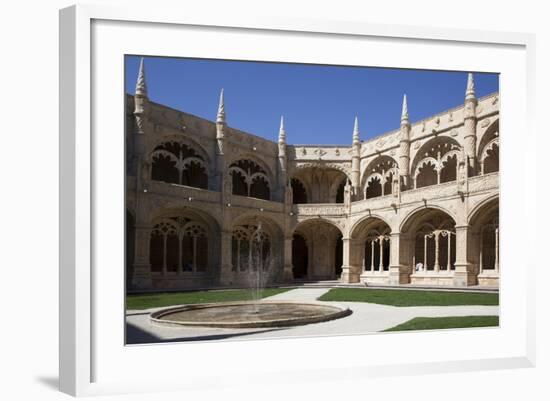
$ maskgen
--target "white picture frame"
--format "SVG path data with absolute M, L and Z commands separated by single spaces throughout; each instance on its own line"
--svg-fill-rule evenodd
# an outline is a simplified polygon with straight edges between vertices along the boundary
M 149 7 L 115 8 L 102 5 L 78 5 L 60 11 L 60 390 L 74 396 L 148 391 L 206 389 L 215 381 L 217 386 L 234 386 L 242 372 L 266 386 L 281 380 L 293 381 L 297 371 L 303 381 L 335 380 L 340 376 L 357 378 L 534 366 L 535 356 L 534 319 L 534 253 L 524 255 L 515 249 L 503 250 L 501 292 L 501 328 L 470 330 L 433 333 L 404 333 L 375 336 L 346 336 L 311 339 L 262 340 L 225 343 L 178 344 L 128 347 L 117 333 L 123 332 L 123 289 L 120 285 L 123 272 L 120 256 L 102 250 L 104 242 L 111 239 L 105 228 L 112 225 L 115 236 L 122 220 L 123 202 L 111 210 L 102 199 L 109 190 L 115 191 L 114 204 L 122 199 L 123 130 L 112 148 L 107 149 L 98 130 L 108 127 L 115 136 L 123 120 L 121 112 L 115 125 L 101 113 L 108 103 L 114 114 L 123 107 L 122 92 L 117 99 L 111 97 L 108 82 L 121 91 L 122 68 L 106 78 L 105 69 L 122 64 L 118 56 L 125 53 L 179 56 L 185 55 L 212 54 L 222 34 L 230 35 L 235 49 L 225 43 L 217 58 L 248 58 L 282 61 L 277 44 L 291 38 L 296 44 L 285 49 L 290 59 L 301 51 L 303 60 L 327 62 L 329 57 L 348 57 L 347 62 L 365 65 L 364 54 L 354 54 L 355 46 L 398 46 L 406 41 L 407 47 L 422 46 L 438 52 L 438 59 L 428 50 L 420 60 L 411 60 L 403 46 L 403 61 L 390 52 L 377 54 L 379 66 L 442 69 L 450 67 L 447 57 L 470 49 L 475 57 L 462 59 L 451 66 L 459 70 L 484 70 L 501 73 L 502 133 L 501 164 L 501 218 L 503 227 L 524 224 L 535 230 L 536 208 L 521 191 L 513 190 L 510 184 L 534 185 L 534 176 L 527 173 L 526 152 L 520 142 L 536 140 L 531 124 L 534 119 L 534 36 L 527 34 L 371 24 L 355 21 L 310 20 L 249 15 L 229 18 L 218 14 L 182 13 L 170 9 Z M 181 376 L 170 375 L 171 361 L 184 353 L 195 364 L 183 381 Z M 391 355 L 373 352 L 368 354 L 355 344 L 375 338 L 379 348 L 392 349 Z M 299 47 L 300 40 L 326 44 L 335 53 L 321 60 L 318 44 L 311 45 L 311 53 Z M 178 35 L 184 35 L 187 28 L 196 40 L 187 53 L 178 42 Z M 517 239 L 517 233 L 504 229 L 501 236 L 503 248 Z M 115 261 L 112 276 L 104 274 L 100 263 L 110 257 Z M 284 365 L 277 357 L 286 352 L 297 356 L 293 366 Z M 446 343 L 454 345 L 432 354 L 426 344 Z M 259 35 L 273 47 L 254 48 L 254 35 Z M 405 352 L 407 343 L 417 344 L 425 350 Z M 260 358 L 271 358 L 272 364 L 261 366 L 253 364 Z M 105 175 L 113 167 L 121 171 L 107 180 Z M 217 355 L 225 355 L 216 366 L 209 364 Z M 336 52 L 334 40 L 341 44 L 342 53 Z M 506 134 L 507 130 L 522 133 L 521 137 Z M 142 361 L 139 372 L 131 368 Z M 518 266 L 513 275 L 507 266 Z M 492 67 L 505 60 L 502 69 Z M 121 244 L 120 239 L 112 241 L 114 247 Z M 165 361 L 159 372 L 159 360 Z

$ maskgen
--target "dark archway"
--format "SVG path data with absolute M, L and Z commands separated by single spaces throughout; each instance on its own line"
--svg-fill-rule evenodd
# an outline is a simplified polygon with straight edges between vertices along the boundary
M 291 180 L 291 185 L 293 198 L 292 203 L 295 204 L 303 204 L 308 203 L 307 193 L 305 187 L 299 179 L 293 178 Z
M 293 277 L 297 279 L 306 278 L 308 271 L 308 248 L 307 243 L 303 236 L 299 234 L 293 235 L 292 250 Z
M 151 179 L 154 180 L 206 189 L 208 186 L 208 178 L 206 162 L 196 151 L 185 144 L 177 142 L 166 142 L 156 147 L 151 155 Z
M 344 195 L 345 187 L 347 179 L 344 179 L 339 186 L 336 193 L 336 200 L 335 198 L 336 203 L 344 203 Z
M 342 272 L 343 258 L 343 239 L 342 235 L 339 235 L 336 241 L 335 250 L 335 274 L 336 278 L 340 277 Z

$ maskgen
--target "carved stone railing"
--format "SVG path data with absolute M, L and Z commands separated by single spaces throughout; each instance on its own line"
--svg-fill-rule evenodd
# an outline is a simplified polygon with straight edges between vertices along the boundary
M 282 212 L 284 207 L 283 203 L 279 202 L 237 195 L 231 195 L 231 201 L 232 207 L 243 207 L 253 209 L 263 209 L 264 211 L 277 212 Z
M 297 204 L 293 206 L 293 212 L 300 216 L 335 216 L 342 215 L 346 213 L 346 208 L 343 204 L 327 203 L 322 204 Z
M 186 199 L 190 197 L 194 200 L 198 201 L 213 202 L 220 202 L 221 193 L 219 192 L 187 186 L 175 184 L 156 181 L 150 181 L 147 191 L 153 194 L 170 196 L 179 197 L 183 199 Z

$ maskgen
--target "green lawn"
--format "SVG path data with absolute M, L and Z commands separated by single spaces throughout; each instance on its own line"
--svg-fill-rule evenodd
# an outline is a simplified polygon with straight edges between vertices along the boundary
M 456 292 L 434 291 L 412 290 L 404 290 L 348 288 L 334 288 L 319 298 L 320 301 L 362 302 L 366 302 L 387 305 L 408 307 L 411 306 L 439 306 L 462 305 L 499 305 L 499 295 L 495 293 Z
M 420 317 L 414 318 L 402 324 L 396 326 L 384 331 L 426 330 L 443 329 L 458 328 L 482 327 L 499 326 L 499 316 L 461 316 L 459 317 L 434 317 L 430 318 L 426 317 Z
M 127 295 L 126 300 L 126 308 L 132 310 L 138 310 L 159 307 L 183 304 L 210 303 L 248 300 L 252 300 L 252 294 L 250 290 L 212 290 L 208 291 L 194 291 L 144 294 L 134 295 Z M 262 291 L 262 297 L 267 297 L 288 291 L 290 289 L 272 288 L 268 288 Z

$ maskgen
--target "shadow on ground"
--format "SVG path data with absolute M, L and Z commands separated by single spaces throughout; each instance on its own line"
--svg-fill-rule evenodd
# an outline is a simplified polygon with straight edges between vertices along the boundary
M 230 338 L 239 337 L 260 333 L 275 332 L 283 329 L 280 328 L 273 328 L 262 330 L 257 330 L 245 332 L 219 334 L 200 336 L 186 337 L 182 337 L 166 339 L 160 338 L 147 332 L 131 323 L 126 322 L 126 333 L 127 345 L 158 343 L 188 342 L 195 341 L 221 340 Z

